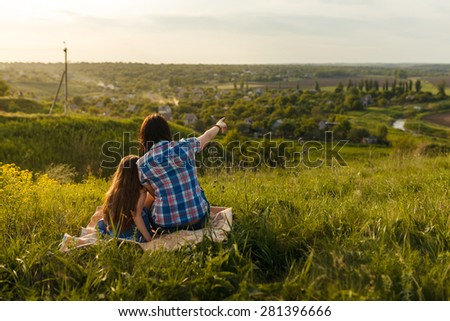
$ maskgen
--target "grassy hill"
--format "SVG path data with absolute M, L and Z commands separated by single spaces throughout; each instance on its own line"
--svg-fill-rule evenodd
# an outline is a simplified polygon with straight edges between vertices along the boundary
M 44 171 L 52 164 L 68 164 L 73 167 L 78 174 L 78 179 L 89 174 L 108 176 L 113 173 L 121 158 L 125 155 L 139 153 L 138 136 L 142 118 L 130 119 L 118 119 L 95 117 L 65 116 L 0 114 L 0 135 L 2 139 L 0 143 L 0 162 L 7 163 L 13 163 L 25 169 L 36 171 Z M 171 124 L 173 133 L 180 133 L 179 137 L 185 137 L 193 132 L 177 124 Z
M 81 227 L 87 224 L 97 205 L 101 204 L 109 183 L 103 179 L 91 177 L 81 183 L 61 183 L 44 175 L 31 173 L 10 165 L 1 166 L 0 205 L 0 300 L 444 300 L 450 300 L 450 228 L 448 222 L 450 207 L 450 163 L 448 157 L 431 158 L 388 156 L 380 159 L 350 162 L 348 167 L 299 168 L 294 170 L 226 171 L 206 173 L 200 181 L 211 204 L 233 207 L 234 221 L 232 233 L 225 244 L 214 244 L 207 240 L 193 248 L 186 247 L 174 252 L 157 251 L 144 253 L 136 246 L 105 241 L 98 245 L 61 254 L 57 249 L 64 233 L 78 234 Z
M 320 166 L 313 168 L 301 165 L 290 169 L 249 168 L 207 169 L 201 171 L 201 183 L 210 204 L 233 207 L 234 218 L 233 229 L 227 242 L 217 245 L 207 240 L 195 247 L 187 247 L 175 252 L 159 251 L 148 253 L 135 246 L 112 241 L 62 254 L 57 249 L 64 233 L 78 235 L 81 227 L 87 224 L 96 207 L 101 204 L 110 183 L 107 179 L 123 155 L 138 152 L 137 137 L 142 118 L 121 118 L 12 113 L 0 114 L 0 235 L 0 300 L 450 300 L 450 227 L 448 219 L 450 208 L 450 160 L 446 128 L 429 125 L 419 133 L 415 131 L 423 114 L 411 115 L 409 109 L 399 106 L 388 109 L 375 107 L 346 114 L 352 125 L 365 127 L 374 132 L 379 125 L 386 125 L 407 113 L 415 123 L 406 132 L 389 128 L 388 137 L 393 146 L 351 145 L 341 150 L 347 166 Z M 173 133 L 185 138 L 193 131 L 171 123 Z M 40 107 L 26 100 L 22 107 L 30 111 Z M 431 147 L 430 158 L 419 155 Z
M 39 102 L 32 100 L 20 98 L 0 98 L 0 111 L 12 113 L 16 112 L 27 113 L 48 113 L 50 109 L 51 104 L 47 103 L 42 104 Z

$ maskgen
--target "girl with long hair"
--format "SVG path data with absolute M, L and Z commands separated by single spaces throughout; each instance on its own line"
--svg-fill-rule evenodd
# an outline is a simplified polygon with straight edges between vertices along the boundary
M 151 227 L 148 210 L 153 199 L 148 194 L 146 190 L 140 183 L 138 175 L 137 162 L 139 156 L 129 155 L 122 159 L 114 175 L 112 184 L 106 194 L 105 200 L 102 207 L 102 218 L 98 221 L 97 226 L 100 232 L 106 234 L 116 237 L 133 240 L 140 242 L 151 241 L 153 233 Z

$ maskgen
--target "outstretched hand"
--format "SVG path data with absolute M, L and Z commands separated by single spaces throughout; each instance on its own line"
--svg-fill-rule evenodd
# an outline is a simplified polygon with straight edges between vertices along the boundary
M 220 129 L 221 133 L 225 133 L 227 129 L 227 126 L 225 122 L 224 121 L 225 117 L 222 118 L 215 124 L 220 127 Z

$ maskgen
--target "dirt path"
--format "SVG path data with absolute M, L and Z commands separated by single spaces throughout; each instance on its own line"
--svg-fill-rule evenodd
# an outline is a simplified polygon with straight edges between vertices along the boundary
M 423 120 L 434 123 L 436 124 L 445 126 L 450 127 L 450 112 L 446 112 L 448 113 L 440 113 L 426 116 L 422 118 Z

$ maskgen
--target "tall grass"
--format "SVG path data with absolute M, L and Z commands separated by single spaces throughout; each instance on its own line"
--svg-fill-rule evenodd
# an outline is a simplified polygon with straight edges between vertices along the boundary
M 100 204 L 110 183 L 105 179 L 90 177 L 79 183 L 57 181 L 44 174 L 32 173 L 12 165 L 1 166 L 0 195 L 0 300 L 45 299 L 50 300 L 342 300 L 450 300 L 450 162 L 448 157 L 414 158 L 387 156 L 368 161 L 351 162 L 348 167 L 300 168 L 295 170 L 221 171 L 205 173 L 200 180 L 212 205 L 233 206 L 234 220 L 233 230 L 225 244 L 215 244 L 206 240 L 195 247 L 186 247 L 174 252 L 142 252 L 139 247 L 114 241 L 105 241 L 98 245 L 61 254 L 56 250 L 64 232 L 77 235 L 81 226 L 86 225 L 96 206 Z
M 46 171 L 50 164 L 70 164 L 78 174 L 74 177 L 78 180 L 91 174 L 99 176 L 107 177 L 113 173 L 121 158 L 127 154 L 139 154 L 139 143 L 137 138 L 142 119 L 119 119 L 96 117 L 65 116 L 29 115 L 15 115 L 1 114 L 0 119 L 0 162 L 7 163 L 14 163 L 24 168 L 36 171 Z M 175 124 L 171 124 L 172 131 L 182 137 L 186 137 L 190 133 L 188 129 Z

